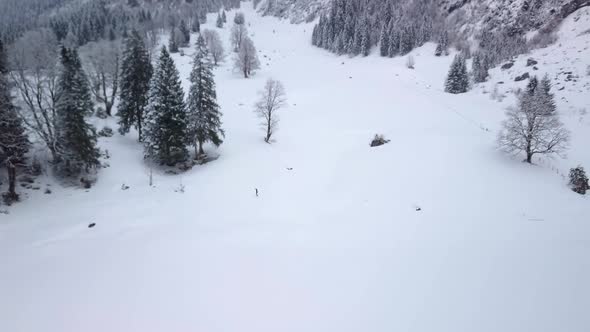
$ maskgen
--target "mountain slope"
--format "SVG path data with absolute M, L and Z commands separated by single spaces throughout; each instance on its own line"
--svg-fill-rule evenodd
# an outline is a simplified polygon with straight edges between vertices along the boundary
M 565 186 L 565 181 L 546 165 L 530 166 L 495 150 L 495 134 L 510 98 L 499 104 L 477 89 L 459 97 L 442 92 L 442 83 L 452 57 L 434 57 L 432 43 L 413 51 L 417 69 L 407 70 L 404 59 L 339 57 L 310 46 L 311 24 L 292 25 L 270 17 L 259 17 L 246 3 L 243 7 L 262 61 L 262 69 L 249 81 L 232 71 L 230 61 L 215 71 L 227 138 L 219 151 L 208 146 L 208 153 L 220 153 L 220 159 L 177 176 L 155 170 L 153 188 L 148 185 L 149 171 L 135 137 L 114 136 L 99 143 L 111 156 L 95 187 L 88 191 L 60 187 L 49 179 L 39 179 L 41 185 L 51 184 L 52 195 L 30 190 L 27 199 L 0 216 L 0 331 L 226 331 L 442 331 L 498 331 L 585 332 L 590 324 L 587 309 L 590 305 L 590 267 L 587 263 L 590 204 Z M 252 109 L 259 90 L 269 76 L 284 81 L 290 105 L 284 111 L 274 145 L 265 144 Z M 186 50 L 187 56 L 174 55 L 187 91 L 193 50 Z M 371 150 L 368 142 L 378 132 L 391 139 L 391 143 Z M 492 72 L 492 84 L 504 79 L 505 86 L 513 73 Z M 576 140 L 576 151 L 588 161 L 588 151 Z M 566 104 L 558 91 L 560 112 L 567 114 Z M 579 65 L 590 58 L 582 45 Z M 225 43 L 229 42 L 228 28 L 219 30 Z M 569 20 L 563 32 L 576 28 L 576 22 Z M 570 35 L 576 47 L 588 39 L 575 39 Z M 546 60 L 566 62 L 554 54 Z M 113 119 L 96 124 L 114 126 Z M 587 103 L 580 92 L 576 103 Z M 564 160 L 563 168 L 578 160 Z M 555 46 L 554 52 L 570 53 Z

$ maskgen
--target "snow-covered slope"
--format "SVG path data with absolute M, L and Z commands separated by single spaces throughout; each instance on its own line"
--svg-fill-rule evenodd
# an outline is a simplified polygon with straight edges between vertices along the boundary
M 39 185 L 51 184 L 52 194 L 31 190 L 27 199 L 0 216 L 0 331 L 101 331 L 257 331 L 377 331 L 584 332 L 590 328 L 590 281 L 589 200 L 572 192 L 549 164 L 526 165 L 495 150 L 495 134 L 510 98 L 499 104 L 478 88 L 463 96 L 442 93 L 442 83 L 452 57 L 435 58 L 433 44 L 414 51 L 416 70 L 405 69 L 405 59 L 339 57 L 309 46 L 312 25 L 291 25 L 271 17 L 258 17 L 252 9 L 243 9 L 264 66 L 250 81 L 231 71 L 230 61 L 215 71 L 227 138 L 218 160 L 180 175 L 154 174 L 155 187 L 148 186 L 148 171 L 135 138 L 116 136 L 99 142 L 111 156 L 95 187 L 88 191 L 61 187 L 41 178 Z M 259 90 L 269 76 L 285 82 L 290 106 L 284 110 L 275 145 L 264 144 L 252 106 Z M 560 67 L 549 62 L 550 56 L 564 67 L 582 66 L 589 58 L 584 37 L 531 55 L 549 64 L 539 67 L 539 72 Z M 577 136 L 588 130 L 585 116 L 576 128 L 568 102 L 577 107 L 588 102 L 584 92 L 559 103 L 559 110 Z M 576 136 L 571 159 L 555 162 L 562 171 L 580 161 L 588 162 L 590 153 Z M 187 89 L 191 58 L 175 56 Z M 392 143 L 371 150 L 368 143 L 374 134 L 383 133 Z M 508 79 L 515 73 L 493 72 L 492 83 Z M 574 95 L 573 82 L 558 97 Z M 229 41 L 228 29 L 223 29 L 223 41 Z M 569 32 L 567 24 L 561 32 L 573 38 Z

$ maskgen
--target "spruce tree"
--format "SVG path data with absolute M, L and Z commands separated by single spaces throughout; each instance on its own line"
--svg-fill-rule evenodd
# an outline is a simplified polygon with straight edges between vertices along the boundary
M 176 29 L 177 28 L 172 28 L 170 34 L 168 46 L 170 53 L 178 53 L 179 51 L 179 46 L 177 42 Z
M 539 83 L 540 93 L 540 99 L 541 97 L 540 103 L 543 105 L 544 109 L 543 115 L 551 115 L 555 114 L 556 110 L 556 105 L 554 100 L 554 96 L 551 92 L 552 84 L 551 86 L 551 81 L 547 73 Z
M 218 14 L 216 22 L 216 27 L 219 28 L 223 28 L 224 24 L 224 22 L 221 16 Z
M 193 64 L 193 68 L 190 77 L 191 85 L 189 94 L 187 107 L 189 128 L 189 140 L 195 145 L 195 158 L 204 153 L 203 146 L 204 142 L 211 142 L 218 147 L 223 141 L 224 132 L 221 128 L 221 113 L 217 104 L 213 68 L 205 40 L 199 35 L 196 46 L 196 55 Z
M 152 74 L 153 69 L 143 40 L 137 31 L 133 30 L 130 37 L 126 40 L 121 67 L 120 82 L 120 102 L 118 108 L 119 123 L 120 127 L 119 130 L 121 134 L 128 133 L 133 125 L 139 132 L 139 142 L 143 138 L 142 127 L 145 109 L 148 102 L 148 96 L 149 84 Z
M 197 33 L 201 32 L 200 31 L 200 23 L 198 17 L 195 17 L 192 22 L 191 28 L 192 32 Z
M 58 99 L 55 106 L 56 118 L 55 124 L 57 151 L 58 158 L 56 162 L 57 169 L 60 174 L 67 177 L 75 176 L 99 165 L 99 151 L 96 146 L 97 136 L 94 127 L 86 122 L 85 116 L 91 114 L 93 107 L 92 97 L 87 78 L 83 70 L 77 51 L 62 47 L 60 60 L 61 68 L 57 82 L 57 91 Z
M 390 41 L 389 32 L 391 28 L 391 24 L 386 25 L 388 26 L 384 25 L 382 28 L 379 41 L 380 45 L 380 55 L 384 57 L 390 56 L 389 55 L 389 51 Z
M 223 23 L 227 23 L 227 18 L 225 10 L 222 10 L 222 14 L 221 15 Z
M 181 20 L 179 27 L 180 33 L 182 34 L 183 40 L 182 46 L 185 47 L 186 47 L 190 44 L 190 40 L 191 36 L 190 35 L 190 31 L 187 26 L 185 21 L 183 20 Z
M 162 48 L 150 87 L 149 96 L 149 104 L 146 115 L 145 122 L 146 131 L 144 140 L 145 156 L 159 163 L 172 166 L 179 162 L 186 160 L 187 154 L 186 145 L 188 141 L 187 114 L 185 109 L 184 96 L 178 71 L 166 48 Z
M 25 161 L 25 154 L 28 152 L 30 144 L 21 119 L 18 115 L 10 94 L 10 90 L 7 77 L 6 58 L 2 42 L 0 40 L 0 165 L 5 165 L 7 172 L 9 185 L 8 192 L 3 195 L 5 202 L 9 204 L 19 199 L 16 189 L 16 181 L 17 167 L 23 165 Z
M 445 92 L 455 94 L 464 93 L 468 91 L 469 87 L 469 79 L 466 64 L 465 58 L 461 55 L 456 55 L 451 65 L 447 79 L 445 85 Z
M 472 70 L 473 78 L 475 83 L 481 83 L 486 81 L 489 74 L 488 73 L 489 68 L 486 60 L 484 56 L 481 52 L 477 52 L 473 55 L 472 64 Z

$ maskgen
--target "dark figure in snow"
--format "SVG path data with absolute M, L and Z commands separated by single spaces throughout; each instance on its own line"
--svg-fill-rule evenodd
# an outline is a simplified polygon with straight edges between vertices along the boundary
M 255 188 L 255 193 L 257 198 L 259 196 L 259 192 L 257 188 Z

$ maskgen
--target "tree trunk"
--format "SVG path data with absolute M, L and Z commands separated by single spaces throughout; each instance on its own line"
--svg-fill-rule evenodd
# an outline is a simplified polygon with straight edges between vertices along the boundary
M 9 182 L 9 186 L 8 193 L 10 197 L 16 197 L 16 168 L 9 160 L 7 167 L 8 178 Z
M 270 142 L 271 134 L 272 136 L 271 129 L 271 125 L 269 121 L 267 124 L 267 131 L 266 135 L 265 142 L 269 143 Z
M 533 154 L 531 150 L 531 137 L 527 138 L 527 143 L 525 151 L 527 156 L 526 161 L 527 163 L 531 164 L 532 162 L 532 158 Z
M 136 115 L 137 121 L 137 126 L 139 135 L 138 140 L 140 142 L 142 142 L 142 121 L 141 112 L 139 111 L 138 110 Z
M 203 143 L 200 139 L 198 143 L 199 147 L 199 155 L 203 155 L 204 153 L 203 147 Z

